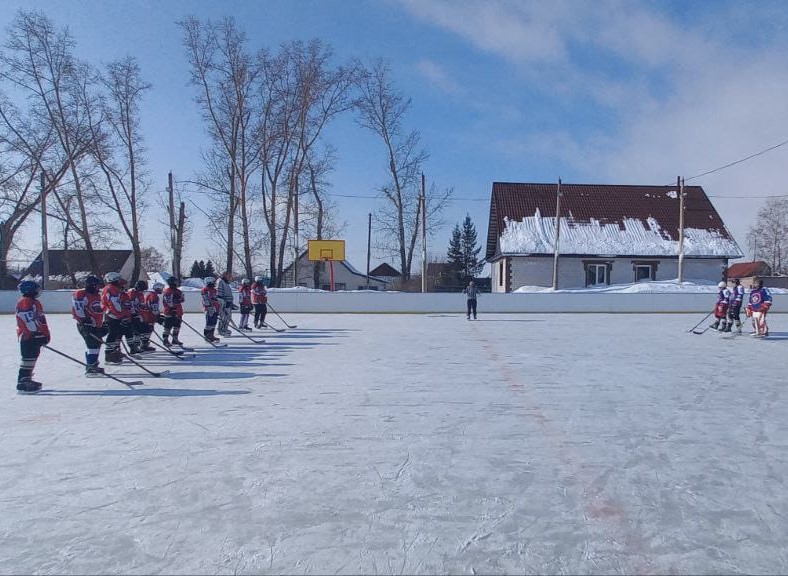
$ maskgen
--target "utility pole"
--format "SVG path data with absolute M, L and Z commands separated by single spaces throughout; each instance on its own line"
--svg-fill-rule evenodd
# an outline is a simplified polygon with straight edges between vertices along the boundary
M 293 204 L 294 212 L 294 242 L 295 256 L 293 268 L 293 287 L 298 287 L 299 257 L 299 200 L 298 183 L 296 179 L 296 184 L 294 188 L 294 200 Z M 333 290 L 333 283 L 332 285 L 332 292 Z
M 176 267 L 177 255 L 177 233 L 175 217 L 173 178 L 172 172 L 168 172 L 168 195 L 170 234 L 170 246 L 172 258 L 172 265 L 171 272 L 174 277 L 178 277 L 179 271 Z
M 557 187 L 556 206 L 555 227 L 556 231 L 555 236 L 553 269 L 553 290 L 558 290 L 558 270 L 559 252 L 560 230 L 560 219 L 561 215 L 560 202 L 562 194 L 561 187 L 561 179 L 559 178 Z
M 421 215 L 421 267 L 422 285 L 421 289 L 422 293 L 426 293 L 427 269 L 426 246 L 426 204 L 425 181 L 425 176 L 423 172 L 421 175 L 421 192 L 419 198 L 419 203 Z
M 372 215 L 370 212 L 368 215 L 368 236 L 367 257 L 366 280 L 366 290 L 369 290 L 370 261 L 371 255 L 371 233 Z
M 41 222 L 42 244 L 42 278 L 41 289 L 44 290 L 48 284 L 50 268 L 48 248 L 47 223 L 46 192 L 46 174 L 42 169 L 40 178 L 41 196 L 41 212 L 42 218 Z
M 682 177 L 677 177 L 677 186 L 679 193 L 679 208 L 680 212 L 679 217 L 679 229 L 678 252 L 678 282 L 680 285 L 683 281 L 684 240 L 684 204 L 685 200 L 684 181 Z

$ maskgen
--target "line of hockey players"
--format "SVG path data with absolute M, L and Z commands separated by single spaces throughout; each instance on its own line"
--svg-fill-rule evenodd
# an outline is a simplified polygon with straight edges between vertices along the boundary
M 742 324 L 740 316 L 745 297 L 745 290 L 739 279 L 733 279 L 733 285 L 730 289 L 725 282 L 719 282 L 717 299 L 714 310 L 715 321 L 710 328 L 723 332 L 732 332 L 734 328 L 736 333 L 742 333 Z M 753 330 L 753 336 L 760 337 L 767 337 L 769 333 L 766 319 L 768 311 L 772 303 L 772 295 L 764 285 L 762 280 L 758 278 L 750 290 L 748 302 L 745 308 L 746 316 L 752 320 Z
M 168 278 L 165 285 L 157 282 L 150 286 L 142 279 L 131 288 L 126 289 L 126 281 L 118 272 L 109 272 L 102 279 L 92 274 L 84 279 L 84 287 L 72 293 L 71 312 L 86 347 L 85 358 L 86 376 L 102 376 L 106 373 L 99 364 L 100 348 L 105 345 L 104 359 L 106 364 L 120 365 L 123 360 L 122 342 L 125 338 L 128 354 L 141 354 L 157 351 L 150 342 L 156 324 L 163 325 L 162 345 L 168 348 L 184 346 L 179 337 L 182 322 L 184 296 L 175 277 Z M 37 282 L 28 280 L 20 283 L 19 288 L 21 295 L 16 307 L 17 333 L 20 339 L 21 359 L 17 382 L 17 391 L 21 393 L 36 393 L 43 386 L 32 378 L 33 372 L 42 347 L 49 344 L 51 337 L 39 296 L 40 288 Z M 206 314 L 205 339 L 213 342 L 217 341 L 214 332 L 218 321 L 220 334 L 229 336 L 232 310 L 236 308 L 228 273 L 224 273 L 218 282 L 213 278 L 206 278 L 202 294 Z M 255 328 L 264 328 L 267 309 L 267 293 L 262 277 L 257 276 L 253 284 L 244 279 L 238 289 L 241 315 L 238 330 L 251 331 L 247 323 L 253 310 Z

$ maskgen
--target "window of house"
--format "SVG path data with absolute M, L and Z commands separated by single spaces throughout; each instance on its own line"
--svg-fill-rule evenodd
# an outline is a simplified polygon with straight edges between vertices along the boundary
M 335 290 L 339 291 L 342 290 L 346 290 L 346 283 L 335 283 Z
M 588 264 L 586 274 L 586 285 L 591 286 L 601 285 L 607 283 L 607 264 Z
M 652 266 L 645 264 L 639 264 L 635 266 L 635 282 L 648 281 L 652 280 Z
M 500 259 L 499 264 L 498 278 L 499 280 L 499 286 L 503 286 L 504 284 L 504 261 Z
M 357 290 L 375 290 L 375 292 L 378 288 L 378 287 L 374 285 L 370 285 L 368 288 L 366 285 L 361 285 L 357 287 Z

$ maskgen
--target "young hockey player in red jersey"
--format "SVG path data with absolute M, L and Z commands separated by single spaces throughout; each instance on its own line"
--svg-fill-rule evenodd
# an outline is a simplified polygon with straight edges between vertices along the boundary
M 710 327 L 713 329 L 721 331 L 725 331 L 727 323 L 727 316 L 730 297 L 730 290 L 728 290 L 726 282 L 723 281 L 718 284 L 718 293 L 714 311 L 715 322 Z
M 149 289 L 147 289 L 147 282 L 143 297 L 143 303 L 141 309 L 141 317 L 144 324 L 144 330 L 142 334 L 143 351 L 149 348 L 154 349 L 150 345 L 150 338 L 153 333 L 156 323 L 163 323 L 163 319 L 160 309 L 160 301 L 159 296 L 164 288 L 163 284 L 157 282 Z
M 32 379 L 34 368 L 42 347 L 50 342 L 50 333 L 43 310 L 43 306 L 38 299 L 39 293 L 39 286 L 35 281 L 25 280 L 18 285 L 21 296 L 17 303 L 16 308 L 17 331 L 20 341 L 21 360 L 18 374 L 17 391 L 22 394 L 27 394 L 39 392 L 43 384 Z
M 108 272 L 104 279 L 106 284 L 101 293 L 101 300 L 108 328 L 108 334 L 106 339 L 105 358 L 105 364 L 122 364 L 121 338 L 125 337 L 128 343 L 132 341 L 133 335 L 131 323 L 132 313 L 127 294 L 123 289 L 124 279 L 116 272 Z
M 84 279 L 84 288 L 77 290 L 73 293 L 71 307 L 72 316 L 77 321 L 77 328 L 86 345 L 86 376 L 92 377 L 104 375 L 104 369 L 99 367 L 99 358 L 102 339 L 107 333 L 104 323 L 104 314 L 101 299 L 99 292 L 103 284 L 102 280 L 98 276 L 90 275 Z
M 204 336 L 207 341 L 212 342 L 218 342 L 219 340 L 214 334 L 222 305 L 218 297 L 217 290 L 215 286 L 216 282 L 215 278 L 207 276 L 204 280 L 205 286 L 201 289 L 203 310 L 205 311 L 205 321 Z
M 256 276 L 254 282 L 251 286 L 251 301 L 254 308 L 254 324 L 255 328 L 262 328 L 265 324 L 265 319 L 267 312 L 267 291 L 262 276 Z
M 145 292 L 148 288 L 148 283 L 143 280 L 139 280 L 134 287 L 128 290 L 127 295 L 132 315 L 132 328 L 133 338 L 130 344 L 130 350 L 134 353 L 149 353 L 157 351 L 149 343 L 152 326 L 147 323 L 143 318 L 143 313 L 145 306 Z
M 177 346 L 182 346 L 183 344 L 178 338 L 182 322 L 184 297 L 182 292 L 178 287 L 179 283 L 177 278 L 171 276 L 167 280 L 167 286 L 164 290 L 163 295 L 164 334 L 163 339 L 164 344 L 168 347 L 172 345 Z M 170 334 L 172 334 L 172 340 L 170 343 Z
M 244 278 L 241 283 L 238 290 L 239 294 L 240 315 L 239 330 L 250 331 L 252 329 L 248 326 L 249 316 L 253 309 L 251 291 L 251 287 L 249 279 Z

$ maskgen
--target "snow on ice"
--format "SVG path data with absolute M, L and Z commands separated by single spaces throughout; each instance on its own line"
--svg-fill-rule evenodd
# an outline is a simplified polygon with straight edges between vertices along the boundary
M 265 334 L 266 345 L 234 337 L 227 349 L 211 350 L 185 328 L 184 339 L 197 348 L 196 359 L 180 362 L 159 353 L 145 363 L 152 368 L 173 370 L 169 378 L 148 378 L 133 366 L 112 367 L 111 372 L 147 382 L 133 391 L 111 380 L 83 379 L 82 368 L 44 350 L 36 374 L 46 389 L 36 396 L 18 396 L 13 387 L 19 360 L 12 315 L 0 317 L 0 367 L 6 375 L 0 394 L 0 572 L 64 574 L 365 573 L 788 573 L 788 499 L 788 403 L 784 363 L 788 334 L 785 316 L 773 316 L 770 339 L 689 334 L 697 315 L 483 315 L 475 322 L 465 320 L 458 300 L 458 315 L 293 315 L 286 318 L 299 329 Z M 54 347 L 82 358 L 82 345 L 67 315 L 51 315 Z M 201 317 L 189 314 L 186 321 L 200 329 Z

